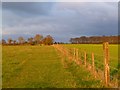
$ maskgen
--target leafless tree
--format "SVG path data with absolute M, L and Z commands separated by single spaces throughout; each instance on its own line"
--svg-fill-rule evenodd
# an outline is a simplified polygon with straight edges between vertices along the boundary
M 2 40 L 2 43 L 3 45 L 7 43 L 6 42 L 3 38 Z
M 7 42 L 8 40 L 8 44 L 12 44 L 12 40 L 13 42 L 12 38 L 8 38 Z
M 13 40 L 13 44 L 15 45 L 16 44 L 16 40 Z
M 46 45 L 52 45 L 54 41 L 53 37 L 49 35 L 48 35 L 43 39 L 43 43 Z
M 32 38 L 28 38 L 28 42 L 29 44 L 33 44 L 33 38 L 31 37 Z
M 25 40 L 23 37 L 18 37 L 19 44 L 24 44 Z
M 35 43 L 37 44 L 41 43 L 40 42 L 43 38 L 43 36 L 39 34 L 36 34 L 34 38 Z

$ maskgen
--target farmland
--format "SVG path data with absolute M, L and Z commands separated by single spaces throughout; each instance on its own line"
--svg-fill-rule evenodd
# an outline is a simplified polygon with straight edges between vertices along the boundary
M 87 62 L 89 67 L 91 64 L 91 67 L 93 67 L 92 64 L 93 63 L 92 58 L 92 53 L 94 53 L 94 65 L 95 69 L 98 73 L 102 73 L 99 75 L 102 76 L 103 82 L 105 77 L 104 76 L 105 63 L 103 46 L 102 44 L 67 44 L 69 45 L 64 45 L 71 54 L 71 49 L 73 53 L 75 51 L 73 51 L 76 47 L 78 50 L 78 54 L 79 52 L 78 56 L 80 60 L 80 62 L 84 63 L 84 57 L 85 59 L 84 54 L 85 51 L 86 53 L 86 58 L 87 56 L 86 61 Z M 118 68 L 120 67 L 118 63 L 118 58 L 119 60 L 118 55 L 118 45 L 112 44 L 111 44 L 107 47 L 109 48 L 108 51 L 109 57 L 108 55 L 109 59 L 109 62 L 108 60 L 110 73 L 108 76 L 110 76 L 110 82 L 113 82 L 115 84 L 116 81 L 116 85 L 112 85 L 115 86 L 117 86 L 118 78 L 118 71 L 119 73 Z M 73 54 L 72 52 L 71 56 Z
M 97 57 L 97 61 L 98 60 L 101 62 L 103 62 L 102 58 L 103 60 L 103 45 L 101 44 L 69 44 L 67 45 L 68 44 L 64 45 L 65 47 L 70 48 L 77 48 L 80 50 L 78 51 L 83 51 L 83 50 L 87 52 L 88 55 L 90 55 L 93 51 L 95 55 L 99 57 L 99 60 Z M 109 47 L 110 60 L 110 64 L 112 67 L 116 67 L 117 69 L 118 63 L 118 45 L 112 44 L 110 44 Z
M 66 58 L 63 58 L 63 57 L 59 51 L 57 50 L 52 46 L 3 46 L 2 49 L 2 87 L 5 88 L 77 88 L 100 87 L 104 87 L 103 83 L 101 83 L 101 80 L 97 79 L 95 79 L 93 75 L 85 68 L 83 66 L 79 66 L 77 65 L 73 62 L 68 62 L 70 61 Z M 63 45 L 67 48 L 73 48 L 86 49 L 86 51 L 90 52 L 94 52 L 99 55 L 102 55 L 102 45 L 74 45 L 71 44 L 67 45 Z M 110 55 L 113 59 L 114 57 L 114 61 L 111 60 L 111 66 L 117 68 L 118 60 L 118 56 L 117 52 L 118 48 L 116 45 L 110 45 Z

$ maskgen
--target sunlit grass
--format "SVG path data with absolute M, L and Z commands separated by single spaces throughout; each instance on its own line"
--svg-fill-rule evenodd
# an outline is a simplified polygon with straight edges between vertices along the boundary
M 103 56 L 104 56 L 103 52 L 104 54 L 103 49 L 103 45 L 101 44 L 69 44 L 67 45 L 67 44 L 63 46 L 66 46 L 68 48 L 77 48 L 80 50 L 78 51 L 85 50 L 90 58 L 91 58 L 91 53 L 93 52 L 95 55 L 95 57 L 100 57 L 96 59 L 100 60 L 98 61 L 102 63 L 102 61 L 104 65 L 104 59 Z M 112 67 L 119 68 L 117 67 L 118 65 L 118 45 L 116 45 L 112 44 L 112 46 L 110 43 L 109 48 L 110 60 L 110 64 Z
M 64 88 L 89 87 L 102 87 L 102 85 L 100 82 L 100 80 L 94 79 L 94 77 L 86 70 L 82 67 L 76 66 L 74 63 L 64 62 L 67 66 L 69 68 L 64 68 L 63 63 L 61 60 L 62 58 L 64 59 L 60 54 L 54 47 L 50 46 L 3 46 L 3 51 L 2 49 L 3 57 L 2 59 L 3 63 L 3 68 L 2 66 L 3 72 L 2 76 L 3 84 L 3 88 Z
M 91 55 L 92 51 L 94 53 L 95 61 L 95 68 L 96 70 L 101 69 L 103 72 L 104 74 L 104 66 L 105 68 L 104 63 L 104 56 L 103 45 L 101 44 L 67 44 L 63 46 L 65 46 L 65 47 L 70 49 L 71 48 L 77 48 L 79 49 L 79 56 L 82 60 L 84 63 L 84 51 L 86 51 L 87 55 L 87 63 L 88 61 L 91 65 L 92 64 L 92 60 Z M 118 68 L 120 67 L 118 61 L 118 45 L 116 44 L 110 44 L 109 47 L 109 59 L 110 73 L 111 80 L 112 80 L 114 76 L 115 80 L 119 78 L 117 78 L 118 76 Z M 72 49 L 70 50 L 74 50 Z

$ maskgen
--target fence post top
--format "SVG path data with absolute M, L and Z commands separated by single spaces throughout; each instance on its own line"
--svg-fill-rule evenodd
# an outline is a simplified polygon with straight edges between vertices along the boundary
M 108 42 L 104 42 L 103 45 L 103 51 L 106 47 L 107 49 L 109 44 Z

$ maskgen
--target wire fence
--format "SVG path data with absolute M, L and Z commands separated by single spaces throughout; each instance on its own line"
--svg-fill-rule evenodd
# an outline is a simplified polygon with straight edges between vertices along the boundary
M 64 56 L 70 58 L 68 59 L 73 61 L 78 65 L 82 65 L 88 69 L 94 76 L 96 78 L 100 78 L 105 85 L 108 86 L 114 87 L 118 87 L 118 68 L 116 67 L 111 66 L 109 63 L 109 62 L 111 59 L 115 59 L 113 56 L 113 58 L 109 56 L 109 51 L 107 52 L 106 50 L 108 50 L 108 48 L 105 50 L 104 49 L 103 55 L 100 55 L 93 52 L 87 52 L 86 50 L 78 48 L 67 48 L 62 45 L 54 45 L 54 47 L 64 55 Z

